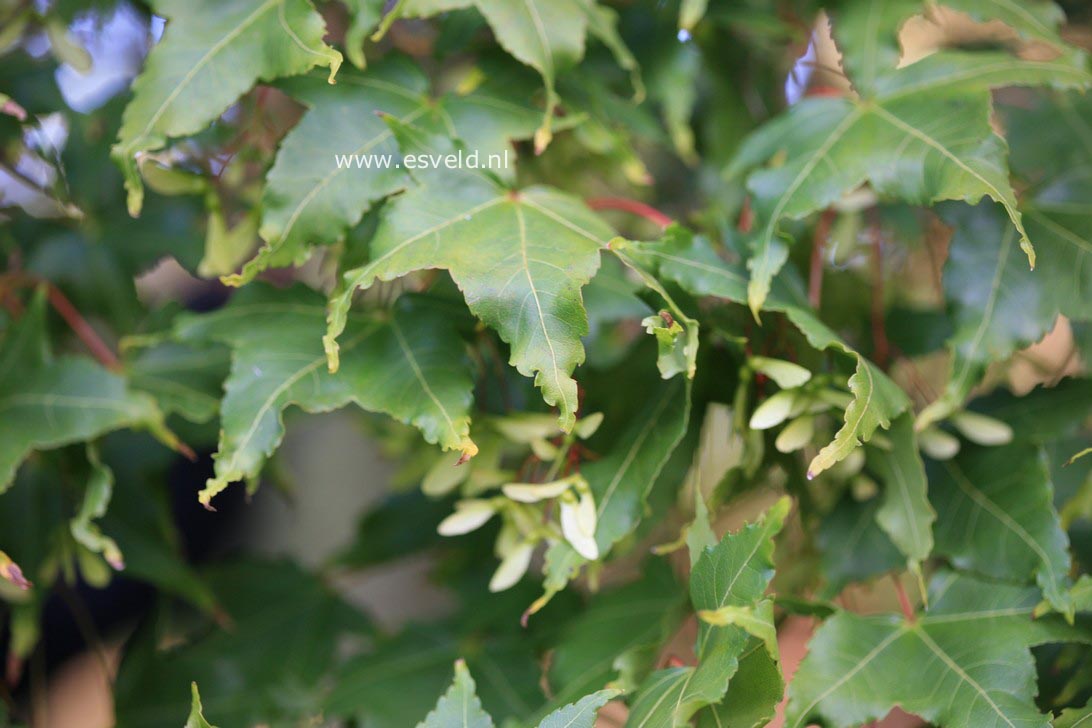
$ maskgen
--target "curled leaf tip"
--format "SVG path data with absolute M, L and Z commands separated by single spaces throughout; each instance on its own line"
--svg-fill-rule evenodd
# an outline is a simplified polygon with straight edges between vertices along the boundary
M 244 275 L 237 273 L 235 274 L 230 274 L 221 276 L 220 281 L 224 286 L 239 288 L 247 282 Z
M 20 567 L 15 562 L 10 562 L 0 572 L 5 578 L 19 588 L 25 591 L 30 589 L 32 585 L 30 581 L 26 579 Z
M 552 131 L 546 123 L 536 131 L 534 137 L 534 152 L 536 156 L 542 154 L 551 142 L 552 138 Z
M 329 65 L 330 71 L 328 77 L 328 84 L 336 84 L 336 76 L 343 62 L 343 57 L 341 53 L 335 50 L 330 49 L 330 53 L 327 55 L 330 61 Z
M 324 349 L 326 354 L 328 369 L 330 373 L 336 373 L 340 367 L 339 352 L 339 347 L 337 343 L 336 338 L 328 334 L 323 337 L 323 341 Z
M 477 445 L 472 441 L 468 441 L 466 445 L 463 448 L 459 458 L 454 465 L 458 466 L 463 465 L 475 456 L 479 452 Z
M 548 604 L 556 593 L 556 590 L 548 589 L 545 593 L 533 602 L 523 613 L 520 618 L 520 623 L 523 628 L 528 627 L 529 618 L 535 614 Z
M 206 487 L 198 493 L 198 501 L 207 511 L 216 512 L 216 508 L 211 505 L 212 498 L 226 487 L 226 484 L 218 482 L 214 479 L 210 479 Z

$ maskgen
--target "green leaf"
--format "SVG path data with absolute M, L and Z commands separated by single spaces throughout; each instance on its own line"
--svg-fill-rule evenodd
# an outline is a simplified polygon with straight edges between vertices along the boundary
M 692 119 L 698 98 L 698 79 L 702 70 L 702 55 L 694 43 L 673 44 L 664 56 L 649 67 L 649 92 L 651 97 L 660 104 L 662 116 L 675 150 L 687 164 L 695 164 L 700 160 L 696 152 Z
M 1074 608 L 1067 592 L 1069 567 L 1068 540 L 1052 503 L 1053 491 L 1045 459 L 1038 447 L 1016 444 L 1003 447 L 982 447 L 965 444 L 958 456 L 946 462 L 929 464 L 930 497 L 939 514 L 936 526 L 936 552 L 949 558 L 957 568 L 972 570 L 992 578 L 1030 580 L 1033 576 L 1046 597 L 1055 608 L 1072 618 Z
M 1065 709 L 1052 723 L 1054 728 L 1076 728 L 1083 725 L 1087 726 L 1092 719 L 1092 699 L 1082 707 Z
M 130 215 L 138 216 L 143 202 L 143 190 L 136 164 L 139 155 L 165 147 L 170 139 L 192 135 L 207 127 L 256 82 L 303 73 L 316 66 L 329 66 L 331 84 L 342 60 L 341 54 L 322 42 L 326 24 L 308 0 L 200 0 L 196 3 L 179 0 L 158 0 L 153 3 L 155 12 L 169 20 L 163 39 L 151 50 L 142 73 L 133 84 L 133 99 L 126 108 L 112 155 L 124 171 Z
M 678 667 L 655 671 L 641 686 L 632 705 L 627 725 L 639 728 L 650 726 L 685 726 L 702 707 L 718 703 L 731 688 L 730 682 L 750 641 L 750 630 L 737 626 L 714 626 L 702 621 L 695 650 L 699 662 L 696 667 Z M 690 578 L 691 602 L 699 614 L 732 608 L 755 608 L 759 606 L 764 594 L 773 575 L 773 538 L 781 529 L 791 504 L 789 498 L 782 498 L 757 523 L 746 526 L 736 534 L 729 534 L 716 546 L 704 550 L 695 565 Z M 770 636 L 772 628 L 772 606 L 763 609 L 770 624 L 761 629 L 769 651 L 776 651 L 776 638 Z
M 712 525 L 705 499 L 699 488 L 694 488 L 695 509 L 694 520 L 688 525 L 685 535 L 685 539 L 689 555 L 690 567 L 693 568 L 704 551 L 716 545 L 718 541 Z
M 1074 319 L 1085 321 L 1092 320 L 1092 210 L 1087 202 L 1092 192 L 1092 176 L 1089 172 L 1087 164 L 1092 161 L 1092 151 L 1090 149 L 1083 165 L 1042 189 L 1024 205 L 1025 216 L 1030 234 L 1034 235 L 1038 246 L 1044 251 L 1037 281 L 1041 298 L 1051 307 Z
M 924 206 L 945 200 L 962 200 L 973 203 L 986 196 L 1004 206 L 1032 267 L 1036 262 L 1009 179 L 1005 143 L 990 126 L 991 102 L 989 88 L 1001 85 L 1087 85 L 1091 78 L 1085 69 L 1063 62 L 1029 62 L 1001 53 L 939 53 L 876 78 L 876 92 L 860 100 L 848 98 L 807 98 L 745 139 L 727 174 L 731 177 L 750 169 L 747 185 L 760 226 L 749 262 L 748 304 L 756 317 L 768 295 L 773 278 L 788 258 L 788 247 L 779 230 L 783 220 L 803 218 L 836 202 L 845 194 L 868 182 L 878 195 Z
M 814 348 L 821 350 L 831 348 L 839 350 L 857 359 L 856 370 L 848 382 L 854 398 L 845 412 L 845 423 L 836 434 L 834 440 L 820 451 L 809 465 L 808 475 L 814 477 L 844 458 L 862 442 L 867 442 L 879 427 L 887 428 L 910 405 L 907 396 L 885 373 L 846 344 L 816 316 L 793 289 L 779 283 L 765 305 L 765 309 L 785 313 Z M 674 281 L 692 294 L 702 296 L 713 295 L 741 304 L 747 300 L 747 279 L 740 269 L 722 260 L 704 238 L 694 236 L 684 228 L 676 225 L 668 228 L 663 237 L 655 242 L 628 243 L 623 250 L 646 268 L 657 272 L 660 278 Z
M 353 403 L 369 411 L 383 412 L 420 429 L 426 440 L 471 457 L 477 448 L 469 437 L 469 415 L 473 383 L 463 344 L 445 311 L 425 298 L 403 296 L 390 314 L 355 317 L 346 335 L 344 365 L 335 375 L 324 371 L 325 357 L 319 347 L 324 313 L 321 295 L 300 286 L 282 291 L 255 285 L 242 290 L 225 308 L 208 314 L 183 318 L 176 325 L 176 335 L 184 341 L 225 343 L 232 348 L 232 363 L 221 411 L 221 438 L 216 458 L 216 473 L 199 496 L 204 504 L 233 481 L 257 478 L 265 459 L 273 453 L 283 436 L 282 412 L 292 404 L 312 413 L 328 411 Z M 266 323 L 255 327 L 255 317 Z
M 884 499 L 878 498 L 860 502 L 847 495 L 820 522 L 817 542 L 820 552 L 820 564 L 826 581 L 817 596 L 828 599 L 836 596 L 850 583 L 864 581 L 898 568 L 905 558 L 877 522 L 876 514 Z
M 1064 239 L 1066 229 L 1046 229 L 1055 224 L 1038 212 L 1034 227 L 1042 265 L 1035 271 L 1028 271 L 1015 245 L 1015 235 L 995 205 L 984 204 L 973 208 L 961 205 L 944 206 L 941 212 L 943 220 L 954 228 L 943 279 L 955 331 L 948 342 L 953 354 L 950 377 L 943 396 L 921 415 L 921 425 L 940 420 L 958 409 L 992 363 L 1006 359 L 1019 349 L 1038 340 L 1053 327 L 1059 312 L 1079 319 L 1092 317 L 1092 310 L 1085 301 L 1092 292 L 1092 273 L 1085 272 L 1083 241 Z
M 630 75 L 630 81 L 634 91 L 634 103 L 639 104 L 644 100 L 646 92 L 637 60 L 626 45 L 618 31 L 619 17 L 615 10 L 592 0 L 582 0 L 586 13 L 589 33 L 606 46 L 613 56 L 616 63 Z
M 533 646 L 526 632 L 502 632 L 507 623 L 519 629 L 517 620 L 504 618 L 476 627 L 468 625 L 466 613 L 446 624 L 412 624 L 396 636 L 381 638 L 375 648 L 353 658 L 338 670 L 333 688 L 323 706 L 325 715 L 356 719 L 361 723 L 378 728 L 399 728 L 416 725 L 425 710 L 451 682 L 451 665 L 462 656 L 477 676 L 476 685 L 484 706 L 504 724 L 512 720 L 522 721 L 542 697 Z M 493 607 L 491 614 L 498 615 L 502 613 Z
M 675 631 L 682 618 L 684 594 L 674 576 L 663 560 L 654 559 L 645 562 L 639 580 L 594 596 L 585 610 L 563 627 L 555 645 L 548 675 L 555 698 L 552 705 L 559 706 L 575 701 L 581 696 L 606 684 L 623 684 L 626 679 L 641 681 L 654 666 L 662 645 Z
M 1020 396 L 1000 389 L 973 401 L 974 410 L 1001 422 L 1010 428 L 1014 440 L 1044 446 L 1065 442 L 1067 438 L 1081 435 L 1089 411 L 1092 407 L 1092 379 L 1067 377 L 1056 383 L 1048 383 Z
M 386 0 L 343 0 L 350 14 L 352 19 L 345 35 L 346 54 L 351 62 L 360 69 L 364 69 L 366 65 L 363 47 L 366 37 L 375 31 L 383 17 Z
M 192 700 L 190 713 L 184 728 L 217 728 L 207 721 L 203 714 L 203 708 L 197 684 L 196 682 L 191 682 Z
M 94 521 L 101 518 L 106 514 L 113 493 L 114 481 L 113 472 L 102 462 L 96 449 L 90 443 L 87 448 L 87 456 L 90 467 L 90 474 L 79 511 L 69 525 L 74 540 L 92 552 L 100 554 L 116 570 L 124 570 L 124 563 L 122 553 L 114 539 L 103 534 L 99 526 Z
M 742 629 L 752 636 L 761 640 L 770 654 L 777 654 L 777 638 L 776 627 L 774 623 L 773 602 L 766 598 L 753 607 L 729 605 L 710 610 L 699 611 L 698 616 L 703 622 L 718 627 L 735 626 Z
M 285 561 L 267 562 L 246 561 L 220 564 L 204 573 L 231 621 L 231 630 L 210 625 L 171 649 L 162 649 L 155 624 L 147 624 L 130 639 L 117 678 L 115 693 L 117 723 L 136 728 L 173 726 L 191 702 L 184 687 L 196 677 L 209 676 L 221 679 L 203 679 L 203 706 L 225 726 L 265 724 L 296 725 L 319 714 L 326 683 L 337 661 L 337 645 L 347 638 L 361 639 L 368 626 L 360 613 L 333 595 L 320 580 Z
M 859 0 L 831 9 L 831 31 L 840 52 L 842 66 L 855 89 L 862 97 L 875 94 L 877 77 L 895 70 L 899 64 L 902 50 L 899 43 L 898 35 L 903 23 L 916 13 L 925 9 L 923 0 Z
M 571 373 L 585 358 L 580 338 L 589 331 L 579 292 L 599 268 L 599 252 L 610 235 L 609 229 L 580 202 L 548 188 L 534 187 L 519 191 L 508 190 L 478 170 L 436 170 L 423 174 L 420 183 L 392 202 L 371 243 L 371 262 L 345 274 L 345 292 L 331 299 L 328 335 L 324 338 L 332 372 L 338 370 L 338 337 L 343 331 L 354 290 L 425 268 L 446 268 L 462 291 L 472 312 L 499 333 L 511 347 L 511 362 L 524 376 L 534 376 L 546 402 L 560 409 L 559 423 L 566 432 L 574 425 L 578 391 Z M 446 154 L 453 150 L 448 140 L 425 135 L 388 118 L 405 153 Z
M 586 5 L 580 0 L 526 0 L 517 4 L 506 0 L 474 0 L 474 4 L 486 19 L 493 31 L 498 43 L 509 53 L 523 63 L 535 69 L 542 76 L 546 92 L 546 112 L 543 122 L 535 136 L 535 152 L 542 152 L 552 139 L 551 123 L 554 108 L 560 100 L 555 89 L 556 75 L 575 65 L 583 56 L 588 17 L 584 9 Z
M 927 496 L 928 485 L 924 465 L 918 451 L 912 416 L 908 411 L 894 421 L 888 435 L 891 445 L 891 449 L 869 448 L 867 454 L 870 467 L 884 483 L 883 501 L 876 513 L 877 522 L 891 540 L 907 558 L 910 570 L 920 575 L 920 565 L 931 553 L 933 546 L 932 523 L 937 520 L 937 515 Z
M 770 653 L 761 640 L 753 639 L 739 660 L 739 666 L 731 681 L 729 691 L 721 701 L 698 712 L 698 728 L 760 728 L 769 724 L 775 714 L 776 708 L 784 696 L 784 682 L 776 656 Z
M 598 710 L 611 700 L 621 694 L 619 690 L 602 690 L 584 697 L 574 703 L 565 706 L 551 713 L 539 723 L 539 728 L 594 728 Z
M 192 422 L 199 423 L 209 422 L 217 413 L 220 405 L 221 386 L 229 371 L 229 354 L 224 347 L 196 347 L 169 341 L 137 350 L 126 360 L 126 370 L 132 387 L 151 394 L 165 414 L 175 413 Z
M 534 134 L 540 121 L 541 113 L 534 101 L 533 87 L 524 68 L 510 63 L 501 63 L 487 58 L 474 69 L 473 84 L 459 88 L 434 100 L 434 115 L 447 133 L 461 141 L 467 153 L 477 152 L 482 163 L 495 159 L 490 155 L 497 155 L 503 163 L 500 167 L 493 163 L 489 171 L 507 183 L 516 177 L 515 153 L 512 148 L 512 141 L 530 139 Z
M 863 443 L 869 441 L 878 428 L 889 429 L 895 420 L 910 406 L 906 394 L 878 367 L 844 343 L 809 310 L 798 305 L 791 305 L 784 308 L 786 315 L 801 331 L 812 346 L 820 350 L 830 348 L 839 349 L 857 359 L 856 370 L 847 383 L 854 398 L 845 409 L 843 426 L 836 432 L 833 441 L 822 448 L 809 464 L 807 474 L 809 478 L 813 478 L 843 459 Z
M 39 589 L 48 589 L 56 577 L 63 547 L 71 548 L 70 512 L 62 496 L 62 486 L 78 484 L 65 482 L 65 475 L 56 456 L 32 458 L 19 469 L 12 488 L 0 498 L 0 541 L 5 555 L 0 562 L 4 569 L 3 578 L 24 590 L 30 590 L 33 598 Z M 30 604 L 30 609 L 35 623 L 33 627 L 36 633 L 38 604 Z M 24 657 L 35 645 L 31 640 L 26 652 L 13 647 L 12 651 Z M 26 523 L 33 523 L 35 528 L 25 528 Z M 12 615 L 13 622 L 19 618 Z
M 435 707 L 422 722 L 418 723 L 418 728 L 492 728 L 494 724 L 489 715 L 484 711 L 475 691 L 475 684 L 463 660 L 458 660 L 455 664 L 455 676 L 454 681 L 446 693 L 440 698 Z
M 1076 67 L 1082 68 L 1087 58 L 1079 49 L 1065 43 L 1058 31 L 1066 22 L 1065 13 L 1054 0 L 1028 0 L 1017 5 L 1001 0 L 943 0 L 942 5 L 966 14 L 978 22 L 1000 21 L 1014 30 L 1021 38 L 1042 42 L 1058 51 Z
M 205 196 L 208 213 L 205 241 L 205 252 L 197 267 L 196 273 L 202 277 L 211 277 L 227 275 L 236 270 L 247 258 L 251 253 L 257 236 L 259 222 L 257 209 L 252 208 L 237 222 L 232 227 L 226 219 L 218 195 L 210 192 Z M 151 187 L 155 186 L 146 179 Z
M 505 0 L 403 0 L 384 22 L 382 30 L 386 29 L 395 16 L 410 17 L 425 17 L 460 8 L 476 7 L 490 26 L 498 44 L 519 61 L 536 70 L 544 82 L 546 94 L 544 117 L 534 137 L 536 153 L 541 153 L 551 142 L 554 108 L 561 102 L 556 90 L 558 75 L 574 67 L 584 56 L 586 36 L 589 32 L 609 48 L 620 65 L 630 73 L 639 98 L 643 95 L 636 62 L 615 29 L 617 18 L 611 9 L 600 6 L 595 0 L 525 0 L 516 4 Z
M 943 572 L 933 580 L 929 612 L 912 623 L 895 614 L 864 616 L 842 611 L 826 621 L 816 633 L 789 689 L 790 701 L 786 716 L 786 728 L 799 728 L 820 719 L 832 727 L 853 726 L 882 718 L 896 706 L 946 728 L 999 728 L 1017 725 L 1047 728 L 1049 720 L 1038 712 L 1034 699 L 1037 690 L 1035 664 L 1029 648 L 1040 643 L 1088 639 L 1082 632 L 1055 620 L 1030 618 L 1037 598 L 1035 590 Z M 931 669 L 906 669 L 911 666 L 929 665 Z
M 584 466 L 581 473 L 587 481 L 595 501 L 597 514 L 596 539 L 600 558 L 604 558 L 618 541 L 633 531 L 643 516 L 647 496 L 657 478 L 687 430 L 690 408 L 690 380 L 679 377 L 666 381 L 661 380 L 641 388 L 647 399 L 644 407 L 632 420 L 612 449 L 601 458 Z M 586 561 L 567 542 L 559 541 L 548 549 L 546 563 L 545 596 L 532 607 L 532 613 L 564 587 Z
M 263 190 L 260 234 L 265 243 L 256 256 L 247 262 L 239 274 L 224 278 L 231 286 L 247 283 L 266 267 L 302 264 L 315 244 L 328 245 L 342 238 L 348 228 L 360 222 L 363 215 L 374 203 L 406 185 L 406 171 L 395 166 L 400 155 L 391 131 L 378 114 L 389 114 L 409 123 L 428 113 L 427 80 L 419 69 L 405 62 L 387 62 L 373 68 L 365 75 L 344 73 L 335 87 L 313 77 L 293 79 L 283 85 L 287 92 L 310 108 L 298 124 L 285 136 Z M 361 154 L 376 167 L 354 168 L 353 158 Z M 385 168 L 380 160 L 390 163 Z
M 538 122 L 538 112 L 509 92 L 503 94 L 497 86 L 511 80 L 502 68 L 489 67 L 490 81 L 466 93 L 452 93 L 436 99 L 430 98 L 427 79 L 419 69 L 399 56 L 372 67 L 366 74 L 342 74 L 336 87 L 312 76 L 283 82 L 284 89 L 310 108 L 298 125 L 287 134 L 266 180 L 260 235 L 267 242 L 239 273 L 223 279 L 232 286 L 247 283 L 268 266 L 301 265 L 315 246 L 336 243 L 379 200 L 411 184 L 391 128 L 380 116 L 389 115 L 406 124 L 424 122 L 464 141 L 466 155 L 482 165 L 504 163 L 511 154 L 510 140 L 531 137 Z M 495 172 L 507 178 L 511 171 L 502 167 Z
M 125 557 L 125 576 L 153 585 L 164 594 L 175 596 L 188 602 L 208 615 L 217 615 L 220 609 L 215 595 L 184 557 L 180 535 L 176 527 L 166 488 L 149 488 L 148 483 L 167 483 L 174 458 L 173 454 L 161 448 L 152 447 L 152 442 L 146 434 L 122 431 L 104 438 L 100 446 L 103 463 L 115 474 L 114 493 L 109 510 L 100 520 L 102 530 L 114 538 Z
M 1079 612 L 1083 612 L 1087 613 L 1092 612 L 1092 575 L 1087 574 L 1083 574 L 1077 581 L 1070 590 L 1075 610 Z
M 149 395 L 131 391 L 125 379 L 85 358 L 70 356 L 54 359 L 50 353 L 45 335 L 46 315 L 44 291 L 40 291 L 19 320 L 9 327 L 0 343 L 0 493 L 7 489 L 18 466 L 29 453 L 95 438 L 110 431 L 125 428 L 146 428 L 172 447 L 178 442 L 165 427 L 162 415 Z
M 933 7 L 922 0 L 859 0 L 835 9 L 833 13 L 832 31 L 842 56 L 842 64 L 856 89 L 865 97 L 875 93 L 878 78 L 895 70 L 899 64 L 902 50 L 899 44 L 899 34 L 905 22 L 915 15 L 930 17 Z M 965 14 L 979 23 L 998 21 L 1008 26 L 1022 38 L 1044 43 L 1060 54 L 1069 68 L 1080 71 L 1085 68 L 1084 54 L 1078 49 L 1066 44 L 1059 35 L 1057 28 L 1065 22 L 1065 15 L 1052 0 L 1031 0 L 1018 5 L 1004 0 L 944 0 L 936 4 Z
M 418 728 L 493 728 L 493 720 L 485 711 L 475 692 L 475 683 L 462 659 L 456 661 L 454 681 L 446 693 L 441 697 L 433 711 L 429 713 L 425 720 L 418 724 Z M 538 724 L 538 728 L 594 728 L 599 708 L 621 693 L 617 690 L 603 690 L 586 696 L 575 702 L 564 706 L 550 713 Z

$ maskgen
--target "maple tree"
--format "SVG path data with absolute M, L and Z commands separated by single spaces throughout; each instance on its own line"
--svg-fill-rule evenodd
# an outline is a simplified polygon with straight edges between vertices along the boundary
M 865 726 L 899 709 L 940 727 L 1077 726 L 1092 717 L 1092 115 L 1089 7 L 1046 0 L 677 0 L 148 0 L 143 3 L 0 1 L 0 567 L 8 664 L 1 725 L 33 722 L 51 604 L 122 580 L 151 588 L 154 603 L 127 627 L 112 698 L 119 726 L 340 725 L 353 726 L 680 726 Z M 357 537 L 317 568 L 243 552 L 199 564 L 187 556 L 172 484 L 186 466 L 185 498 L 210 510 L 279 488 L 302 500 L 316 497 L 278 465 L 295 413 L 349 412 L 402 471 L 360 518 Z M 443 617 L 389 631 L 347 600 L 344 577 L 425 554 L 454 605 Z M 783 625 L 812 622 L 807 655 L 788 680 L 778 645 Z M 503 168 L 442 163 L 469 154 L 513 160 Z

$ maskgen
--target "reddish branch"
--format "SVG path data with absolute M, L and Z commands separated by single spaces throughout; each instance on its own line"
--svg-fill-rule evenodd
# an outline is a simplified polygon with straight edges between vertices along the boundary
M 836 217 L 836 212 L 828 209 L 822 213 L 814 232 L 809 274 L 808 299 L 812 308 L 818 310 L 820 306 L 823 274 L 823 258 L 826 242 L 829 237 L 831 228 Z
M 48 300 L 53 308 L 65 321 L 73 332 L 101 364 L 107 368 L 116 371 L 121 369 L 120 361 L 114 351 L 102 340 L 98 334 L 60 289 L 50 282 L 24 273 L 14 273 L 0 276 L 0 283 L 7 282 L 16 286 L 36 286 L 41 285 L 46 287 Z
M 586 199 L 586 205 L 595 210 L 618 210 L 627 212 L 643 218 L 664 229 L 673 222 L 672 218 L 652 207 L 639 201 L 618 197 L 598 197 Z
M 48 284 L 48 299 L 54 309 L 65 321 L 90 352 L 104 367 L 116 371 L 121 369 L 120 361 L 112 349 L 99 337 L 97 333 L 64 294 L 56 286 Z
M 6 301 L 9 297 L 5 284 L 15 286 L 45 286 L 48 300 L 53 308 L 65 321 L 69 327 L 99 363 L 111 371 L 120 372 L 123 368 L 117 355 L 112 348 L 103 341 L 94 329 L 60 289 L 49 281 L 24 273 L 0 274 L 0 291 Z M 185 443 L 174 437 L 174 448 L 189 460 L 197 461 L 197 454 Z M 13 305 L 20 307 L 16 298 Z
M 750 232 L 753 226 L 754 220 L 754 214 L 750 196 L 745 197 L 741 208 L 737 225 L 739 232 L 746 234 Z
M 897 575 L 893 574 L 891 576 L 902 613 L 908 622 L 915 622 L 915 615 L 913 607 L 903 586 Z

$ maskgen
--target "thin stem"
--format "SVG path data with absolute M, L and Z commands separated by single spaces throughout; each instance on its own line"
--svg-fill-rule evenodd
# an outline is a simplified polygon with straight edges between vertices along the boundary
M 123 367 L 116 353 L 100 338 L 98 334 L 66 296 L 52 282 L 24 273 L 0 274 L 0 293 L 5 293 L 4 285 L 29 286 L 45 285 L 47 292 L 47 298 L 54 310 L 60 315 L 97 361 L 110 371 L 121 372 Z M 185 443 L 172 435 L 172 447 L 192 462 L 198 459 L 195 451 Z
M 673 221 L 671 217 L 648 205 L 635 200 L 619 197 L 598 197 L 585 199 L 586 204 L 593 210 L 608 210 L 606 209 L 625 211 L 643 218 L 662 228 L 669 226 Z
M 100 338 L 98 334 L 66 296 L 53 283 L 25 273 L 0 274 L 0 285 L 6 282 L 18 286 L 31 286 L 42 285 L 46 286 L 48 299 L 52 307 L 65 321 L 73 332 L 101 364 L 107 368 L 116 371 L 121 369 L 120 361 L 112 349 Z
M 916 619 L 913 607 L 901 582 L 896 574 L 892 574 L 891 577 L 900 606 L 902 613 L 908 622 L 914 622 Z
M 542 481 L 548 483 L 553 481 L 557 478 L 562 466 L 568 462 L 568 457 L 570 449 L 575 441 L 575 434 L 571 432 L 565 435 L 560 449 Z
M 745 234 L 750 233 L 753 227 L 754 221 L 754 214 L 749 194 L 744 199 L 741 208 L 737 224 L 738 231 Z
M 101 364 L 108 369 L 117 371 L 121 369 L 121 364 L 117 356 L 111 348 L 99 337 L 97 333 L 65 295 L 56 286 L 48 284 L 48 298 L 55 311 L 63 318 L 75 334 Z

